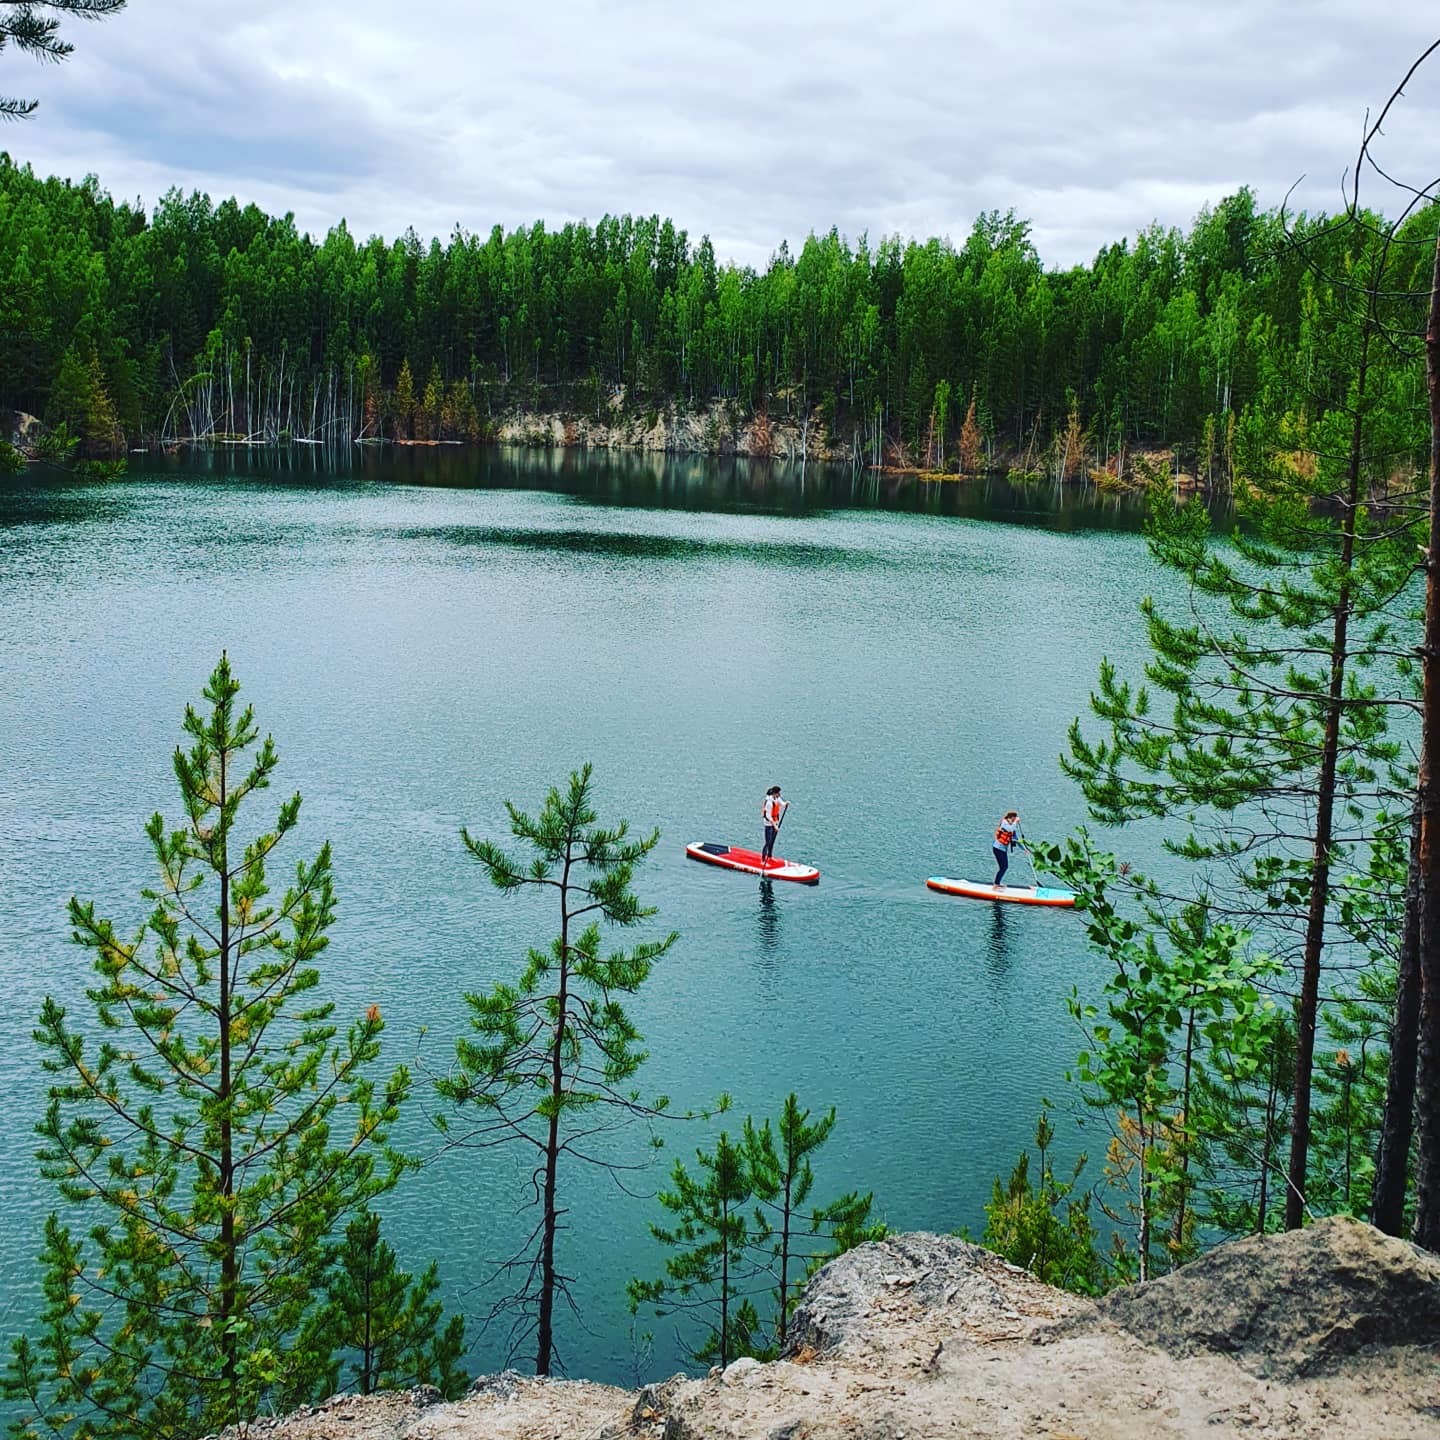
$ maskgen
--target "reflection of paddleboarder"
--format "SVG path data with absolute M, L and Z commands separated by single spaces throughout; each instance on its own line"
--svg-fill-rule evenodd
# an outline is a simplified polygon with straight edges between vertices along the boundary
M 764 824 L 764 841 L 762 851 L 762 861 L 769 862 L 773 857 L 773 849 L 778 832 L 790 802 L 781 799 L 781 787 L 773 784 L 766 793 L 762 806 L 762 817 Z
M 760 944 L 764 950 L 774 952 L 778 943 L 779 909 L 776 903 L 773 884 L 770 879 L 762 877 L 759 882 L 759 902 L 758 923 Z
M 1010 862 L 1010 853 L 1022 840 L 1018 811 L 1008 811 L 994 834 L 993 849 L 997 865 L 997 871 L 994 882 L 995 888 L 1003 888 L 1003 879 Z

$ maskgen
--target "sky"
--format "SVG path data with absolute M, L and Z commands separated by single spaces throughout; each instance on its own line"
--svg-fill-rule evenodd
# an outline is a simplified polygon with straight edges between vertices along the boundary
M 137 0 L 105 23 L 66 22 L 76 52 L 64 65 L 42 66 L 10 49 L 0 53 L 0 92 L 42 101 L 32 119 L 0 126 L 0 147 L 44 174 L 95 175 L 115 197 L 152 203 L 173 186 L 289 212 L 317 237 L 344 217 L 354 233 L 438 235 L 629 213 L 669 216 L 694 239 L 709 234 L 721 258 L 762 267 L 783 238 L 795 249 L 809 232 L 965 238 L 976 215 L 995 208 L 1025 217 L 1046 264 L 1073 265 L 1155 221 L 1186 228 L 1199 209 L 1248 184 L 1268 208 L 1300 181 L 1293 203 L 1311 211 L 1336 208 L 1365 124 L 1440 30 L 1440 14 L 1418 0 L 945 0 L 935 3 L 868 0 L 727 0 L 701 7 L 660 0 L 431 0 L 420 6 L 385 0 Z M 1440 52 L 1412 80 L 1377 151 L 1390 174 L 1427 184 L 1440 172 Z M 1394 214 L 1394 193 L 1371 177 L 1361 199 Z

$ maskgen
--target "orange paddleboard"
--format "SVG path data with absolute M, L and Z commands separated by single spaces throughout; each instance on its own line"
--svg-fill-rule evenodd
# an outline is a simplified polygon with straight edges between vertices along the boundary
M 1075 893 L 1064 889 L 1039 886 L 1001 886 L 945 877 L 932 877 L 926 880 L 927 887 L 942 893 L 990 901 L 1073 909 L 1076 899 Z

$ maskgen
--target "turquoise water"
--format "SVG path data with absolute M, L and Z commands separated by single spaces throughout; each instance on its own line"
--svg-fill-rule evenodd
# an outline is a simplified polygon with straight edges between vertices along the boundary
M 980 1230 L 992 1180 L 1030 1139 L 1041 1096 L 1064 1100 L 1063 1070 L 1077 1047 L 1063 998 L 1098 974 L 1074 914 L 954 900 L 925 890 L 932 873 L 989 879 L 990 835 L 1005 809 L 1019 808 L 1029 834 L 1057 836 L 1084 817 L 1055 760 L 1105 653 L 1133 671 L 1142 641 L 1134 607 L 1160 583 L 1126 512 L 1001 485 L 948 486 L 702 462 L 487 454 L 375 457 L 343 474 L 303 451 L 297 458 L 202 456 L 98 487 L 26 477 L 0 487 L 0 1079 L 7 1124 L 0 1135 L 0 1318 L 6 1339 L 33 1313 L 38 1225 L 51 1200 L 34 1178 L 32 1123 L 43 1090 L 28 1032 L 44 993 L 78 1002 L 86 978 L 64 921 L 67 896 L 93 897 L 127 931 L 145 914 L 137 891 L 151 878 L 142 826 L 155 807 L 176 813 L 169 760 L 181 717 L 224 646 L 283 759 L 275 795 L 299 788 L 306 802 L 290 861 L 332 840 L 341 910 L 323 979 L 345 1013 L 380 1004 L 389 1059 L 441 1071 L 464 1019 L 461 993 L 517 973 L 525 945 L 549 939 L 549 910 L 490 890 L 457 832 L 504 837 L 504 799 L 531 808 L 580 761 L 594 761 L 601 812 L 663 833 L 637 889 L 683 937 L 632 1007 L 651 1051 L 642 1082 L 686 1109 L 730 1091 L 739 1115 L 772 1113 L 788 1090 L 841 1118 L 819 1164 L 819 1195 L 865 1187 L 893 1227 Z M 481 1282 L 532 1223 L 519 1207 L 518 1160 L 436 1149 L 420 1084 L 403 1139 L 433 1160 L 387 1202 L 388 1232 L 408 1264 L 440 1256 L 448 1303 L 479 1317 L 494 1296 Z M 576 1171 L 563 1250 L 585 1321 L 560 1320 L 561 1354 L 570 1372 L 629 1382 L 635 1367 L 623 1282 L 660 1264 L 645 1227 L 655 1203 Z M 686 841 L 757 843 L 760 796 L 773 782 L 793 801 L 779 849 L 824 871 L 819 887 L 775 886 L 686 861 Z M 670 1322 L 658 1323 L 648 1372 L 670 1373 L 680 1358 Z M 469 1357 L 477 1373 L 504 1360 L 504 1334 L 492 1328 Z M 689 1156 L 719 1125 L 670 1132 L 671 1150 Z M 659 1168 L 627 1187 L 654 1193 Z

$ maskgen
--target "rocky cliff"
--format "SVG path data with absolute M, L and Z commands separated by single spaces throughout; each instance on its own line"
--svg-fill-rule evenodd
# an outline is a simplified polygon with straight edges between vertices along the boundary
M 464 1401 L 443 1405 L 432 1392 L 345 1399 L 245 1429 L 256 1440 L 697 1440 L 912 1440 L 938 1436 L 977 1440 L 1172 1440 L 1184 1437 L 1308 1440 L 1407 1440 L 1440 1436 L 1440 1259 L 1353 1221 L 1331 1218 L 1300 1232 L 1228 1244 L 1171 1276 L 1091 1303 L 1052 1289 L 976 1246 L 948 1237 L 915 1233 L 860 1247 L 819 1271 L 803 1296 L 791 1358 L 767 1365 L 744 1359 L 703 1381 L 679 1377 L 633 1392 L 575 1381 L 540 1381 L 511 1374 L 481 1378 Z

